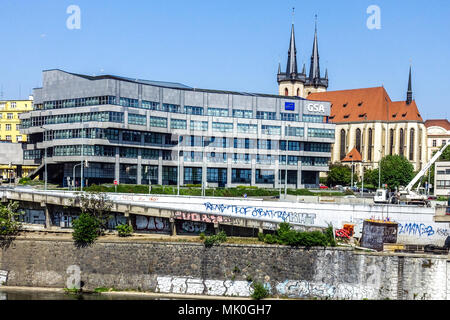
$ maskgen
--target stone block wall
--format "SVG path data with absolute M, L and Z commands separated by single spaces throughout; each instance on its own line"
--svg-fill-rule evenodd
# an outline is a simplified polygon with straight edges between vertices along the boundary
M 229 296 L 249 296 L 252 292 L 252 282 L 257 281 L 263 283 L 273 296 L 297 298 L 358 299 L 449 299 L 447 288 L 450 283 L 450 263 L 447 256 L 397 255 L 378 253 L 356 252 L 346 248 L 314 248 L 309 250 L 279 246 L 253 245 L 223 245 L 205 249 L 204 244 L 156 242 L 98 242 L 88 248 L 76 248 L 71 241 L 27 240 L 15 240 L 9 248 L 0 251 L 0 272 L 6 273 L 6 286 L 55 287 L 61 288 L 70 287 L 77 281 L 77 270 L 83 288 L 92 290 L 99 287 L 141 290 L 156 292 Z

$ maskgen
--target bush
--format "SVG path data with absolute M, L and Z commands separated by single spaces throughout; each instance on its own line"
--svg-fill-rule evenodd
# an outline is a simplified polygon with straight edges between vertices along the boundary
M 133 228 L 131 225 L 125 224 L 120 224 L 116 226 L 116 229 L 118 232 L 119 237 L 126 237 L 131 236 L 133 232 Z
M 7 205 L 0 204 L 0 240 L 3 238 L 7 238 L 11 236 L 15 236 L 19 231 L 21 227 L 21 222 L 17 221 L 18 217 L 23 213 L 18 210 L 19 202 L 11 202 Z
M 258 282 L 253 282 L 252 284 L 253 292 L 251 295 L 252 298 L 256 300 L 258 300 L 266 298 L 269 294 L 268 290 L 266 289 L 262 283 Z
M 275 235 L 267 234 L 263 237 L 258 237 L 259 240 L 269 244 L 273 244 L 277 243 L 282 245 L 299 246 L 311 247 L 316 246 L 335 246 L 336 244 L 334 240 L 333 231 L 331 226 L 326 229 L 325 232 L 316 231 L 310 232 L 301 232 L 293 230 L 292 226 L 288 223 L 281 223 Z
M 91 244 L 99 237 L 100 233 L 100 224 L 98 219 L 87 213 L 82 213 L 79 217 L 73 221 L 73 228 L 74 232 L 73 232 L 72 236 L 77 246 L 86 246 Z
M 205 240 L 206 238 L 205 234 L 206 233 L 202 232 L 199 234 L 200 240 Z
M 223 230 L 216 235 L 214 235 L 207 237 L 204 241 L 205 248 L 206 247 L 210 247 L 214 245 L 215 244 L 219 244 L 227 241 L 227 237 L 225 232 Z

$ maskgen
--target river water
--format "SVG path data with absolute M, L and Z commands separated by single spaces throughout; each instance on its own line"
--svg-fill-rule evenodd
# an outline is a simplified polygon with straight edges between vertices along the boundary
M 2 291 L 0 288 L 0 300 L 172 300 L 167 298 L 151 296 L 140 296 L 134 295 L 130 296 L 126 295 L 104 295 L 96 293 L 87 294 L 87 293 L 80 294 L 76 294 L 61 292 L 33 291 L 35 290 L 23 291 L 24 290 L 11 291 Z

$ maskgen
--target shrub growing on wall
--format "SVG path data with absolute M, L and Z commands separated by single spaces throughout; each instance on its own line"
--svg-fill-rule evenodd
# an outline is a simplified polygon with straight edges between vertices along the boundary
M 133 228 L 131 225 L 125 224 L 120 224 L 116 226 L 116 229 L 118 232 L 119 237 L 126 237 L 131 236 L 133 232 Z
M 6 205 L 0 204 L 0 241 L 1 246 L 7 246 L 13 238 L 19 231 L 21 227 L 21 223 L 18 220 L 19 216 L 23 213 L 18 210 L 19 202 L 11 202 Z
M 81 196 L 76 199 L 78 201 L 82 213 L 79 217 L 73 221 L 73 238 L 77 246 L 86 246 L 92 244 L 103 232 L 107 227 L 107 223 L 110 216 L 110 211 L 112 207 L 112 203 L 107 199 L 105 194 L 101 193 L 91 193 Z
M 76 219 L 72 223 L 74 231 L 72 236 L 77 246 L 81 246 L 81 247 L 89 245 L 93 243 L 99 237 L 100 233 L 100 225 L 98 219 L 88 213 L 84 212 Z

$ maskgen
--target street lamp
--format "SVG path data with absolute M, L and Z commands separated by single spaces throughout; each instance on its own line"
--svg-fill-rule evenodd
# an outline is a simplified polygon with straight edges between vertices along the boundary
M 382 152 L 382 150 L 378 150 L 380 154 L 380 157 L 378 165 L 379 177 L 379 184 L 378 188 L 381 189 L 381 162 L 382 156 L 381 158 Z
M 45 146 L 44 161 L 44 189 L 46 192 L 47 188 L 47 147 Z M 43 143 L 45 144 L 46 138 L 47 127 L 46 129 L 44 126 L 40 126 L 40 128 L 44 130 L 43 133 Z
M 83 116 L 81 116 L 82 132 L 81 130 L 82 139 L 81 150 L 80 175 L 80 191 L 83 191 L 84 177 L 83 178 L 84 169 L 83 171 L 84 164 L 83 166 L 84 158 L 84 138 L 85 134 L 84 127 Z
M 73 167 L 73 181 L 72 181 L 74 189 L 76 192 L 75 183 L 75 168 L 78 166 L 82 166 L 82 163 L 78 163 L 80 164 L 75 164 Z

